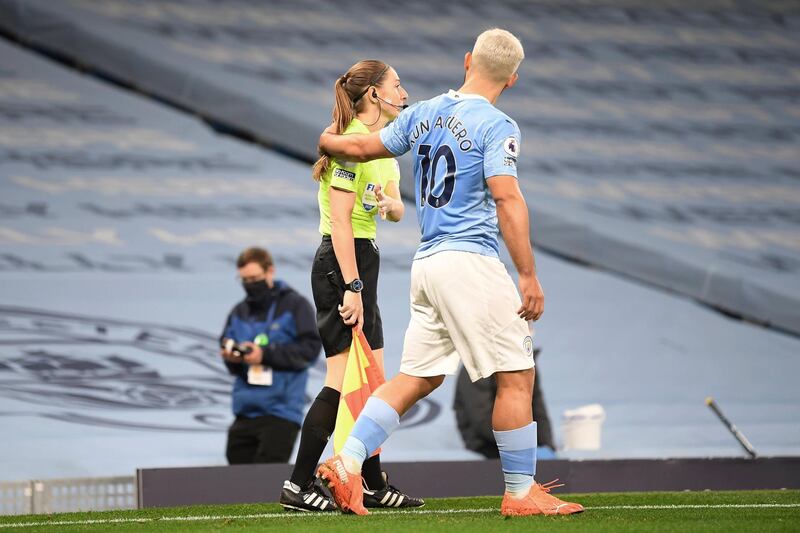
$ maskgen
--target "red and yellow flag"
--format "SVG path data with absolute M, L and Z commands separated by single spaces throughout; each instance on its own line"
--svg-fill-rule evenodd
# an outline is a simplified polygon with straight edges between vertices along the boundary
M 371 394 L 375 390 L 385 381 L 384 375 L 377 364 L 371 349 L 363 333 L 353 328 L 353 339 L 348 356 L 337 415 L 334 433 L 334 453 L 338 454 L 343 447 L 347 438 L 350 434 L 357 418 Z

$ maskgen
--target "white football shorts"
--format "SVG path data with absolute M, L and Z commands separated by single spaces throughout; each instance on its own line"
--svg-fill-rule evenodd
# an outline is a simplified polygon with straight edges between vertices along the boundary
M 514 283 L 502 262 L 496 258 L 464 251 L 443 251 L 412 262 L 410 302 L 411 318 L 405 337 L 400 372 L 413 376 L 424 377 L 455 374 L 461 359 L 472 381 L 491 376 L 494 372 L 530 369 L 534 366 L 532 336 L 528 323 L 516 314 L 522 302 Z

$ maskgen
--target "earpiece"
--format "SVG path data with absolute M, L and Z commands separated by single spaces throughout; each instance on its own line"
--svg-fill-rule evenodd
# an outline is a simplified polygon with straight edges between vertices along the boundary
M 409 107 L 408 105 L 398 105 L 383 99 L 377 95 L 377 91 L 373 88 L 372 95 L 372 96 L 381 102 L 385 103 L 391 106 L 401 110 L 405 109 Z

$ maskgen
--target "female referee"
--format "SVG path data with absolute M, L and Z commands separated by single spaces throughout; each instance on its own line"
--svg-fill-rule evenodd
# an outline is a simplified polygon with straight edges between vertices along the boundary
M 291 479 L 284 482 L 280 502 L 284 508 L 307 511 L 332 511 L 337 508 L 314 481 L 315 469 L 325 447 L 333 432 L 347 358 L 352 339 L 352 327 L 357 325 L 364 333 L 382 370 L 384 343 L 381 318 L 377 300 L 379 253 L 376 243 L 376 215 L 396 223 L 403 217 L 404 210 L 399 191 L 399 166 L 392 158 L 363 163 L 336 162 L 323 155 L 313 166 L 313 177 L 319 184 L 320 230 L 322 241 L 316 253 L 312 269 L 312 290 L 316 308 L 318 329 L 325 349 L 327 366 L 325 384 L 308 411 L 303 424 L 299 449 Z M 365 60 L 357 63 L 335 82 L 333 118 L 337 133 L 370 133 L 381 129 L 398 115 L 408 97 L 395 70 L 381 61 Z M 379 455 L 364 462 L 364 506 L 369 507 L 418 507 L 424 504 L 423 500 L 406 495 L 389 484 L 381 469 Z

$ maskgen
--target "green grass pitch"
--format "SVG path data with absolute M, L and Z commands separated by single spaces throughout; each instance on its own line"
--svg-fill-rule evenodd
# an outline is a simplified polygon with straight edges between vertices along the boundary
M 230 531 L 354 532 L 399 531 L 415 533 L 426 531 L 476 531 L 484 533 L 491 531 L 571 531 L 580 530 L 596 532 L 659 531 L 671 532 L 800 531 L 800 490 L 773 491 L 637 493 L 614 493 L 558 495 L 584 504 L 587 512 L 569 517 L 546 517 L 542 516 L 505 518 L 499 514 L 500 499 L 496 497 L 430 499 L 423 509 L 415 511 L 376 511 L 367 517 L 333 514 L 284 513 L 277 504 L 222 505 L 139 510 L 0 517 L 0 531 L 33 532 L 112 531 L 116 532 L 187 531 L 197 532 Z

